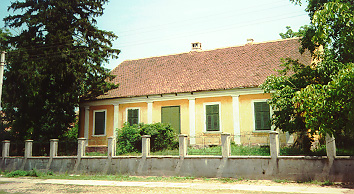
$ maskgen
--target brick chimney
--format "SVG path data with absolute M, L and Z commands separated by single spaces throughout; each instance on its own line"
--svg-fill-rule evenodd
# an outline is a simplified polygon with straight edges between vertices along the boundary
M 191 43 L 192 47 L 192 51 L 198 51 L 202 50 L 201 45 L 201 43 L 199 42 L 193 42 L 195 43 Z
M 254 40 L 255 39 L 249 38 L 251 39 L 247 39 L 247 44 L 253 44 Z

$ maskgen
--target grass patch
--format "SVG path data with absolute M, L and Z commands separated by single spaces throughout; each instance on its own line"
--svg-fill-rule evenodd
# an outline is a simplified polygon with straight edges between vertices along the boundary
M 85 156 L 107 156 L 107 153 L 95 152 L 87 152 L 86 151 Z
M 177 156 L 179 155 L 179 151 L 178 149 L 168 150 L 164 149 L 166 150 L 164 150 L 153 152 L 149 155 L 166 155 L 173 156 Z
M 210 147 L 200 148 L 196 148 L 188 147 L 187 154 L 190 155 L 214 155 L 221 156 L 222 152 L 221 154 L 221 146 L 212 146 Z
M 292 181 L 285 179 L 274 179 L 273 182 L 278 183 L 291 183 Z
M 244 156 L 270 156 L 270 150 L 269 146 L 251 146 L 235 145 L 231 145 L 231 155 Z
M 41 175 L 42 174 L 35 169 L 34 169 L 30 171 L 27 171 L 19 170 L 13 171 L 11 172 L 6 174 L 5 176 L 8 177 L 22 177 L 26 176 L 35 177 L 40 177 Z

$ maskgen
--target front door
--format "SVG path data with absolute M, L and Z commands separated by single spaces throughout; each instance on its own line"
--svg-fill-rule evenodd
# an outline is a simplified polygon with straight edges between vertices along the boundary
M 180 134 L 180 106 L 164 106 L 166 107 L 161 107 L 161 122 L 163 123 L 167 123 L 171 125 L 171 126 L 177 134 Z

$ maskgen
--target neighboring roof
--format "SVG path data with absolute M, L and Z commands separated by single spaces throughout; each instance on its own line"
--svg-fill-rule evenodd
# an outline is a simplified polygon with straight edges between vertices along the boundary
M 160 94 L 180 93 L 202 91 L 206 91 L 228 89 L 250 87 L 257 87 L 264 82 L 267 76 L 277 73 L 273 70 L 280 68 L 281 60 L 289 57 L 293 59 L 299 59 L 300 63 L 311 64 L 311 57 L 309 52 L 305 52 L 302 56 L 299 52 L 300 43 L 298 38 L 293 38 L 260 43 L 252 43 L 244 45 L 205 51 L 193 51 L 185 53 L 134 60 L 125 61 L 112 70 L 111 74 L 118 76 L 112 82 L 119 84 L 119 88 L 108 91 L 105 95 L 98 96 L 98 99 L 141 96 Z

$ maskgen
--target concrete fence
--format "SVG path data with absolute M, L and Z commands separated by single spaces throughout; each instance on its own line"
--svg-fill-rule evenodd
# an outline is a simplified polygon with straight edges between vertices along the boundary
M 10 171 L 19 169 L 26 170 L 36 169 L 46 171 L 51 171 L 59 173 L 85 173 L 141 175 L 162 176 L 182 176 L 205 177 L 225 177 L 255 179 L 283 179 L 303 181 L 314 180 L 322 180 L 354 182 L 354 157 L 337 157 L 334 138 L 326 136 L 327 156 L 279 156 L 279 141 L 278 132 L 269 132 L 270 156 L 231 156 L 230 139 L 230 134 L 224 133 L 221 134 L 221 146 L 222 154 L 219 156 L 192 156 L 187 154 L 188 136 L 183 134 L 179 136 L 179 156 L 150 156 L 150 136 L 142 136 L 142 156 L 115 156 L 115 149 L 116 143 L 113 137 L 108 138 L 108 149 L 107 156 L 85 156 L 85 146 L 88 139 L 82 138 L 78 138 L 77 156 L 57 156 L 59 139 L 52 139 L 50 142 L 50 154 L 46 157 L 42 157 L 32 156 L 32 147 L 33 141 L 28 139 L 25 143 L 25 153 L 23 157 L 14 157 L 9 155 L 10 151 L 10 141 L 3 141 L 2 149 L 1 170 L 6 170 Z

